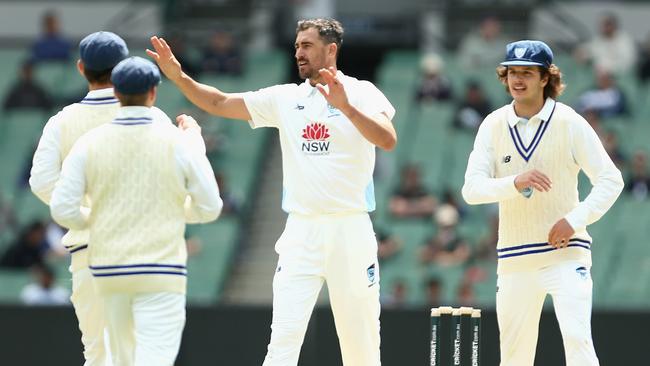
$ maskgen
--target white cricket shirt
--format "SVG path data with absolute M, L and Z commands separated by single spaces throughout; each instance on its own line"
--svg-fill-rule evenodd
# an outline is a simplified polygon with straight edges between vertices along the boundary
M 342 112 L 328 104 L 325 98 L 307 80 L 303 83 L 278 85 L 243 94 L 244 100 L 251 117 L 251 128 L 272 127 L 279 129 L 283 163 L 283 184 L 282 207 L 285 212 L 309 215 L 332 214 L 350 212 L 369 212 L 375 209 L 374 189 L 372 176 L 375 162 L 375 146 L 365 138 Z M 347 76 L 339 71 L 337 76 L 344 86 L 349 102 L 371 118 L 384 113 L 391 121 L 396 111 L 385 96 L 372 83 Z

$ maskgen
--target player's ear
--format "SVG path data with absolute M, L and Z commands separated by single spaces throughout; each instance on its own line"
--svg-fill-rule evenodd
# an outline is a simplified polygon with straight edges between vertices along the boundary
M 78 72 L 83 76 L 85 77 L 84 72 L 84 65 L 80 58 L 78 59 L 76 64 Z
M 333 42 L 328 45 L 328 54 L 335 58 L 336 58 L 336 56 L 338 51 L 338 47 L 335 42 L 334 44 Z

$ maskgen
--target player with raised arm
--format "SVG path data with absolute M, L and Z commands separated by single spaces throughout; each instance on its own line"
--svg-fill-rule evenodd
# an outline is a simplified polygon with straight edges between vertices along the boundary
M 78 140 L 63 163 L 61 177 L 52 193 L 51 204 L 52 217 L 63 226 L 77 230 L 87 229 L 89 233 L 88 264 L 98 296 L 104 303 L 104 313 L 110 341 L 111 354 L 115 365 L 136 366 L 172 366 L 177 356 L 185 323 L 185 306 L 187 249 L 184 237 L 186 222 L 199 223 L 215 220 L 221 212 L 222 204 L 214 174 L 205 154 L 205 147 L 198 124 L 190 116 L 177 116 L 178 128 L 166 123 L 165 118 L 153 112 L 160 76 L 158 68 L 151 61 L 132 56 L 116 65 L 111 76 L 116 95 L 122 106 L 113 120 L 87 133 Z M 90 210 L 84 211 L 80 206 L 85 196 L 92 202 Z
M 559 68 L 554 64 L 552 50 L 544 42 L 524 40 L 507 44 L 506 58 L 497 69 L 497 74 L 514 101 L 491 113 L 480 126 L 468 163 L 462 195 L 469 204 L 499 203 L 498 273 L 496 303 L 500 336 L 501 366 L 532 366 L 534 362 L 541 309 L 548 293 L 552 296 L 555 312 L 563 337 L 567 366 L 594 366 L 599 364 L 593 345 L 591 331 L 592 281 L 590 276 L 592 240 L 585 227 L 598 220 L 614 203 L 623 187 L 621 174 L 607 154 L 600 140 L 587 121 L 568 106 L 555 100 L 564 89 Z M 582 202 L 578 195 L 578 173 L 582 170 L 589 178 L 594 188 Z
M 285 229 L 275 246 L 279 259 L 273 283 L 273 307 L 272 334 L 263 366 L 289 366 L 297 364 L 301 346 L 310 316 L 323 282 L 327 282 L 344 364 L 348 366 L 380 366 L 379 301 L 379 276 L 377 260 L 377 244 L 368 212 L 375 209 L 372 173 L 375 159 L 375 145 L 389 151 L 395 146 L 397 137 L 391 121 L 395 112 L 388 100 L 372 83 L 355 79 L 337 70 L 336 63 L 342 41 L 343 29 L 339 21 L 328 19 L 311 19 L 298 22 L 295 45 L 295 57 L 300 77 L 306 80 L 301 85 L 292 84 L 278 85 L 247 93 L 225 93 L 216 88 L 196 82 L 184 73 L 164 39 L 151 37 L 155 51 L 146 50 L 165 74 L 195 105 L 212 114 L 224 117 L 249 121 L 252 128 L 269 127 L 278 129 L 282 151 L 284 185 L 282 207 L 289 215 Z
M 110 76 L 114 66 L 129 55 L 126 43 L 116 34 L 109 32 L 97 32 L 89 35 L 82 40 L 79 45 L 80 58 L 77 63 L 78 72 L 88 81 L 88 94 L 80 101 L 66 107 L 47 122 L 35 153 L 29 181 L 32 190 L 44 203 L 49 204 L 54 185 L 59 178 L 62 163 L 78 138 L 90 130 L 111 121 L 117 113 L 120 107 L 119 101 L 115 98 Z M 104 327 L 103 304 L 97 297 L 94 289 L 92 277 L 88 268 L 87 247 L 89 238 L 87 230 L 69 230 L 61 240 L 71 255 L 72 293 L 71 299 L 79 323 L 84 349 L 85 366 L 105 366 L 107 356 L 104 340 Z

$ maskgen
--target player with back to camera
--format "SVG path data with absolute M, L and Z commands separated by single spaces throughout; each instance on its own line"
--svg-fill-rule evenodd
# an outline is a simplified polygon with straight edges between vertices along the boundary
M 273 282 L 273 314 L 271 339 L 263 366 L 289 366 L 297 364 L 308 321 L 323 283 L 327 283 L 344 365 L 349 366 L 380 366 L 379 301 L 379 277 L 377 259 L 377 244 L 368 213 L 375 208 L 372 174 L 375 160 L 375 145 L 389 151 L 396 145 L 396 134 L 391 122 L 395 111 L 383 94 L 370 82 L 358 80 L 337 70 L 336 63 L 342 42 L 343 28 L 338 21 L 330 19 L 311 19 L 298 22 L 295 44 L 295 57 L 300 77 L 306 80 L 301 85 L 292 84 L 278 85 L 247 93 L 225 93 L 216 88 L 198 83 L 186 75 L 163 38 L 151 37 L 155 51 L 146 50 L 148 54 L 156 60 L 167 77 L 174 82 L 190 101 L 211 114 L 250 122 L 251 128 L 270 127 L 279 129 L 283 166 L 283 193 L 282 206 L 289 214 L 285 229 L 275 246 L 279 259 Z
M 47 122 L 35 153 L 29 181 L 32 190 L 44 203 L 49 204 L 54 186 L 60 175 L 61 167 L 63 161 L 78 138 L 90 130 L 111 121 L 118 112 L 120 105 L 114 95 L 113 86 L 110 80 L 111 71 L 116 64 L 128 56 L 127 44 L 116 34 L 109 32 L 95 32 L 84 38 L 79 45 L 80 58 L 77 62 L 78 71 L 88 82 L 88 94 L 80 101 L 65 107 Z M 96 295 L 93 285 L 93 279 L 88 268 L 88 230 L 69 230 L 61 240 L 71 255 L 72 293 L 71 298 L 79 324 L 84 348 L 85 366 L 104 366 L 107 360 L 104 338 L 104 327 L 103 304 Z
M 90 238 L 88 261 L 98 295 L 103 302 L 113 362 L 121 366 L 172 366 L 177 355 L 185 322 L 186 263 L 187 253 L 184 235 L 186 222 L 197 223 L 215 221 L 221 210 L 222 204 L 214 174 L 205 154 L 205 147 L 198 124 L 190 116 L 177 116 L 178 128 L 168 124 L 152 110 L 160 80 L 158 68 L 151 62 L 139 57 L 131 57 L 120 62 L 112 71 L 111 80 L 115 88 L 115 94 L 122 106 L 112 121 L 90 131 L 78 140 L 63 164 L 61 176 L 52 194 L 51 209 L 53 218 L 62 225 L 74 229 L 88 229 Z M 80 206 L 85 196 L 92 202 L 90 212 L 84 212 Z
M 541 310 L 547 294 L 551 295 L 563 339 L 567 366 L 594 366 L 599 364 L 593 345 L 591 331 L 592 281 L 590 276 L 592 240 L 585 227 L 599 219 L 614 203 L 623 187 L 621 174 L 607 154 L 600 140 L 587 121 L 568 106 L 555 100 L 564 89 L 560 69 L 554 64 L 552 50 L 544 42 L 524 40 L 507 44 L 506 58 L 497 69 L 497 75 L 514 101 L 491 113 L 480 126 L 468 163 L 462 195 L 469 204 L 499 203 L 498 273 L 496 302 L 500 338 L 501 366 L 530 366 L 534 364 Z M 580 169 L 588 176 L 593 186 L 588 196 L 580 202 L 577 188 Z

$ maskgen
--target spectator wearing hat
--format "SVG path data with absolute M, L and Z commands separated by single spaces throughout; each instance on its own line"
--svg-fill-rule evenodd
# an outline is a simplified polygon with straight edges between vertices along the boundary
M 468 162 L 462 194 L 469 204 L 499 203 L 497 287 L 496 298 L 502 365 L 533 366 L 535 357 L 539 320 L 545 298 L 550 294 L 562 335 L 567 364 L 598 366 L 599 362 L 593 345 L 590 322 L 592 305 L 591 252 L 591 239 L 586 226 L 596 221 L 613 205 L 623 188 L 622 176 L 606 152 L 596 133 L 586 120 L 570 107 L 555 100 L 565 88 L 559 67 L 553 63 L 553 52 L 543 41 L 521 40 L 507 45 L 505 59 L 497 68 L 497 74 L 513 101 L 488 115 L 479 128 Z M 587 175 L 593 186 L 589 194 L 581 201 L 578 195 L 578 176 L 581 170 Z
M 450 204 L 443 204 L 435 211 L 434 218 L 437 228 L 436 234 L 427 241 L 421 251 L 420 258 L 423 263 L 434 263 L 441 266 L 454 266 L 463 264 L 468 260 L 471 253 L 470 249 L 465 239 L 460 236 L 457 230 L 457 226 L 459 218 L 459 214 L 456 208 Z
M 80 75 L 84 77 L 88 84 L 88 92 L 82 100 L 67 106 L 49 120 L 45 126 L 33 159 L 30 175 L 29 183 L 34 194 L 46 204 L 49 204 L 55 184 L 60 177 L 62 163 L 79 137 L 96 127 L 110 122 L 116 115 L 120 107 L 119 102 L 115 97 L 110 78 L 111 71 L 116 64 L 128 56 L 128 49 L 124 40 L 114 33 L 99 31 L 91 34 L 82 39 L 79 45 L 79 58 L 77 62 L 77 69 Z M 104 339 L 105 328 L 103 303 L 96 294 L 87 259 L 89 234 L 87 230 L 71 230 L 62 238 L 62 243 L 70 253 L 71 259 L 70 271 L 72 276 L 72 301 L 81 331 L 86 366 L 104 365 L 107 355 Z M 89 206 L 89 202 L 84 201 L 85 211 Z
M 415 98 L 417 102 L 422 103 L 437 101 L 448 100 L 452 98 L 452 90 L 450 81 L 442 73 L 444 64 L 441 58 L 435 54 L 428 54 L 421 59 L 422 80 L 416 92 Z
M 113 362 L 119 365 L 173 365 L 179 348 L 185 321 L 186 266 L 187 252 L 184 236 L 186 222 L 195 223 L 214 221 L 223 207 L 214 173 L 205 154 L 205 146 L 195 119 L 185 115 L 177 116 L 178 128 L 174 128 L 152 110 L 160 77 L 158 68 L 151 62 L 139 57 L 130 57 L 120 62 L 112 71 L 111 78 L 116 95 L 122 106 L 113 120 L 96 128 L 80 138 L 64 162 L 60 180 L 52 194 L 51 209 L 53 218 L 63 226 L 78 230 L 90 230 L 88 262 L 99 297 L 103 300 Z M 86 195 L 92 203 L 91 211 L 83 210 L 82 200 Z

